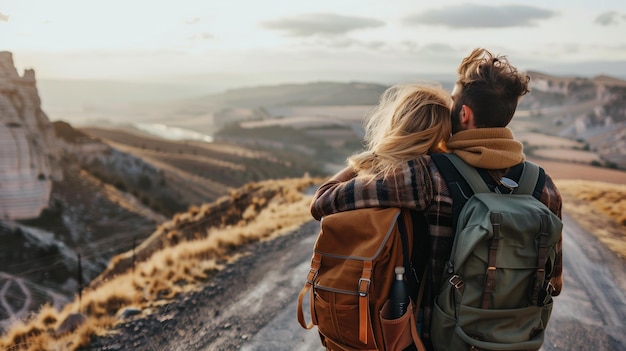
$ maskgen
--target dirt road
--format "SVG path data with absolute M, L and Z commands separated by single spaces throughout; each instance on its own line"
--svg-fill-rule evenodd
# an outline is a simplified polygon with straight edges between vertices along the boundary
M 542 350 L 548 351 L 565 350 L 613 351 L 618 350 L 626 350 L 626 302 L 626 270 L 623 262 L 582 229 L 570 218 L 566 216 L 564 220 L 564 271 L 565 287 L 561 295 L 555 299 L 555 308 L 549 325 L 547 339 Z M 320 350 L 316 330 L 306 331 L 297 324 L 295 317 L 296 305 L 293 301 L 288 309 L 280 313 L 241 348 L 246 351 L 293 350 Z M 303 278 L 308 270 L 308 260 L 293 270 Z M 313 245 L 313 240 L 309 238 L 301 244 Z
M 596 239 L 587 233 L 570 218 L 564 217 L 564 288 L 562 294 L 555 299 L 555 306 L 548 329 L 548 339 L 543 350 L 626 350 L 626 294 L 626 271 L 624 262 L 609 251 Z
M 309 222 L 291 235 L 248 247 L 249 254 L 221 272 L 201 291 L 190 294 L 141 319 L 137 319 L 120 325 L 114 334 L 95 340 L 89 350 L 227 350 L 266 351 L 294 350 L 315 351 L 321 350 L 316 330 L 306 331 L 296 322 L 296 299 L 309 266 L 311 251 L 318 228 L 318 222 Z M 626 326 L 626 271 L 624 263 L 576 225 L 570 217 L 565 217 L 564 247 L 565 257 L 565 287 L 562 295 L 556 298 L 555 307 L 550 323 L 546 342 L 542 350 L 548 351 L 565 350 L 626 350 L 626 337 L 623 332 Z

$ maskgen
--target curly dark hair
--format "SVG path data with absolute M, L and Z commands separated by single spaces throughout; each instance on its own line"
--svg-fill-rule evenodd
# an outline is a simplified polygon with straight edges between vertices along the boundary
M 505 56 L 495 55 L 485 49 L 477 48 L 468 56 L 464 58 L 458 69 L 457 89 L 460 89 L 455 100 L 455 107 L 466 105 L 471 108 L 474 114 L 474 123 L 477 128 L 504 127 L 509 124 L 515 112 L 519 99 L 530 91 L 528 85 L 530 80 L 530 76 L 518 72 L 517 68 L 511 65 Z

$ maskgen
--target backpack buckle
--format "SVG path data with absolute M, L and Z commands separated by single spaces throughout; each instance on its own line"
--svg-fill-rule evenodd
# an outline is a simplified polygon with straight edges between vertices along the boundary
M 363 297 L 367 296 L 369 289 L 369 285 L 370 287 L 371 280 L 367 278 L 360 278 L 358 282 L 358 290 L 359 296 Z
M 312 284 L 314 284 L 315 280 L 317 277 L 320 271 L 314 268 L 311 268 L 309 271 L 307 278 L 307 281 Z
M 464 281 L 457 275 L 453 275 L 448 281 L 454 288 L 459 289 L 464 286 Z

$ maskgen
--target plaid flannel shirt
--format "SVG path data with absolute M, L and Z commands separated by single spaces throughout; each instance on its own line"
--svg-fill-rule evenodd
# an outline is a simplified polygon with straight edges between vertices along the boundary
M 420 211 L 425 214 L 429 224 L 430 254 L 430 268 L 428 273 L 422 305 L 424 314 L 423 340 L 428 349 L 432 349 L 430 341 L 430 320 L 435 297 L 438 293 L 444 270 L 444 265 L 451 252 L 454 237 L 452 211 L 452 199 L 445 180 L 429 156 L 425 155 L 407 162 L 383 180 L 368 181 L 360 178 L 342 179 L 335 177 L 323 184 L 316 193 L 311 204 L 311 214 L 317 219 L 329 214 L 361 208 L 380 207 L 398 207 Z M 546 174 L 546 181 L 540 200 L 554 213 L 560 218 L 562 202 L 560 194 L 551 178 Z M 557 245 L 557 256 L 551 281 L 555 289 L 554 296 L 558 295 L 562 287 L 562 238 Z

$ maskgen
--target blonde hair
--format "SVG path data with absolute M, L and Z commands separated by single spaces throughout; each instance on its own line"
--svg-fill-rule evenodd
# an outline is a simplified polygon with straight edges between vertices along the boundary
M 367 149 L 348 158 L 348 164 L 361 176 L 367 176 L 386 175 L 401 163 L 428 153 L 445 151 L 445 142 L 449 139 L 451 131 L 450 110 L 452 101 L 449 94 L 439 86 L 422 84 L 396 85 L 386 90 L 381 97 L 379 104 L 375 107 L 366 120 L 364 141 Z

